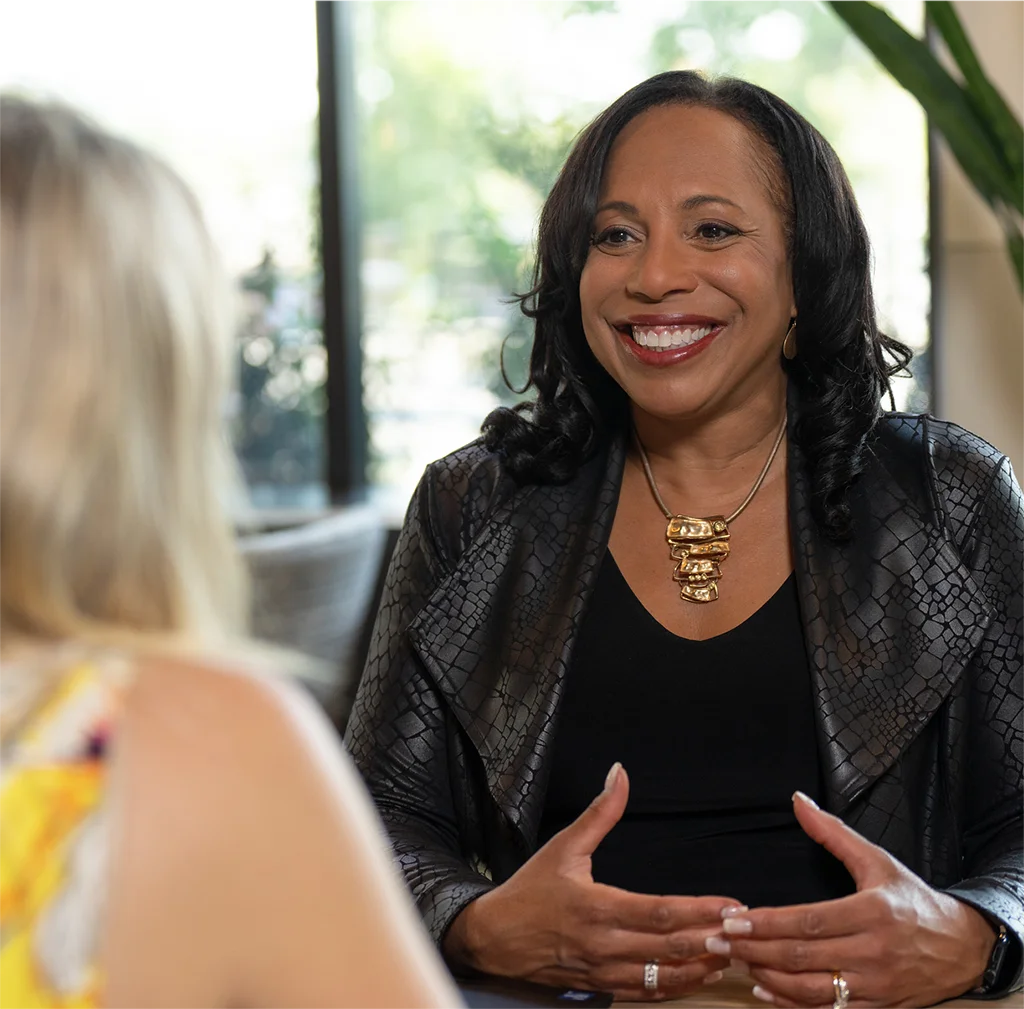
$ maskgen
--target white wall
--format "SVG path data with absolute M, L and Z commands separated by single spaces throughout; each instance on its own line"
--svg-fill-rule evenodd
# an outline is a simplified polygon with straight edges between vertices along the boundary
M 938 237 L 935 329 L 933 333 L 937 384 L 934 411 L 985 437 L 1009 456 L 1019 479 L 1024 479 L 1024 320 L 1021 297 L 1000 230 L 990 209 L 976 194 L 941 140 L 939 147 L 936 233 Z M 1013 0 L 956 0 L 954 6 L 987 74 L 1019 116 L 1024 108 L 1024 2 Z

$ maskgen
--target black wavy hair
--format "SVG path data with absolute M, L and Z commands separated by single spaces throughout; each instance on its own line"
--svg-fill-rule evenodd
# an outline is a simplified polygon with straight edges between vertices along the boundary
M 804 454 L 812 487 L 811 511 L 824 534 L 839 541 L 850 534 L 849 490 L 861 470 L 866 441 L 881 412 L 882 396 L 891 395 L 890 378 L 909 364 L 911 350 L 878 330 L 869 270 L 870 244 L 848 178 L 834 150 L 821 134 L 786 102 L 758 86 L 733 78 L 709 79 L 694 71 L 672 71 L 649 78 L 620 97 L 580 134 L 544 206 L 541 216 L 533 288 L 519 297 L 521 311 L 536 324 L 527 388 L 536 389 L 535 401 L 493 411 L 482 425 L 486 446 L 500 453 L 511 474 L 521 482 L 560 483 L 571 479 L 580 466 L 629 423 L 628 398 L 590 352 L 582 327 L 579 282 L 587 256 L 605 163 L 618 133 L 635 117 L 653 107 L 676 104 L 708 107 L 735 117 L 766 143 L 778 163 L 765 166 L 771 196 L 783 212 L 798 319 L 798 358 L 780 361 L 799 391 L 800 414 L 795 436 Z

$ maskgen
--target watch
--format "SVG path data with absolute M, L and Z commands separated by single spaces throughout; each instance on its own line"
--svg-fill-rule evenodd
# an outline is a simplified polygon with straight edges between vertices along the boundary
M 981 986 L 972 991 L 971 994 L 988 994 L 997 989 L 997 982 L 1008 953 L 1011 947 L 1011 938 L 1008 928 L 1003 924 L 998 922 L 998 933 L 982 978 Z

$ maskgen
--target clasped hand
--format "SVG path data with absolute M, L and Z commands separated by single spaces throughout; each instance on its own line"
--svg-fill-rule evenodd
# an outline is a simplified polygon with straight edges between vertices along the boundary
M 805 905 L 724 912 L 723 932 L 705 941 L 708 950 L 730 958 L 757 983 L 753 993 L 767 1002 L 786 1007 L 830 1005 L 833 1001 L 833 972 L 840 971 L 849 986 L 850 1006 L 927 1006 L 962 993 L 978 985 L 996 934 L 979 912 L 952 897 L 935 890 L 881 848 L 873 844 L 833 816 L 819 809 L 810 799 L 797 792 L 793 808 L 804 831 L 843 862 L 856 883 L 857 893 L 840 899 Z
M 455 920 L 444 943 L 448 959 L 494 975 L 524 978 L 552 985 L 613 992 L 617 1000 L 674 999 L 719 979 L 727 962 L 750 974 L 757 997 L 782 1007 L 827 1006 L 833 1003 L 833 972 L 840 970 L 849 987 L 851 1006 L 926 1006 L 963 993 L 978 984 L 995 937 L 993 927 L 973 908 L 932 888 L 881 848 L 873 844 L 798 792 L 793 807 L 803 830 L 843 862 L 856 883 L 857 893 L 837 900 L 785 907 L 749 909 L 728 897 L 647 896 L 593 882 L 591 855 L 625 811 L 629 789 L 626 772 L 615 764 L 601 793 L 581 816 L 553 838 L 507 881 L 468 906 Z M 644 964 L 657 960 L 659 965 L 657 991 L 643 988 Z

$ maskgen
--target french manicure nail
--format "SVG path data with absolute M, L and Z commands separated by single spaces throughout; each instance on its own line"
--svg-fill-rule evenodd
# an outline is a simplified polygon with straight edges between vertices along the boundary
M 752 990 L 753 995 L 760 1000 L 770 1003 L 774 1003 L 775 999 L 771 992 L 770 992 L 759 985 L 755 985 Z
M 749 974 L 749 965 L 747 962 L 737 959 L 730 959 L 730 967 L 738 973 L 745 974 Z
M 731 951 L 730 943 L 718 936 L 708 936 L 705 941 L 705 948 L 707 952 L 721 956 L 729 956 Z
M 741 918 L 728 918 L 723 921 L 722 927 L 723 931 L 729 934 L 744 935 L 750 934 L 754 929 L 750 920 Z
M 716 983 L 722 979 L 724 975 L 724 971 L 718 970 L 707 975 L 703 980 L 703 985 L 708 985 Z
M 798 790 L 799 791 L 794 792 L 793 798 L 798 798 L 815 809 L 820 808 L 816 802 L 803 792 Z
M 607 792 L 611 790 L 622 767 L 621 762 L 616 761 L 612 766 L 606 776 L 604 787 L 604 791 Z
M 749 906 L 744 905 L 724 907 L 721 912 L 721 918 L 724 919 L 733 917 L 749 910 Z

